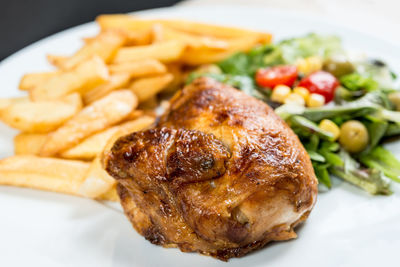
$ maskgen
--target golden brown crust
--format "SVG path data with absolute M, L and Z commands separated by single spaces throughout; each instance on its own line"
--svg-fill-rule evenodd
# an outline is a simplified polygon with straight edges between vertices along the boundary
M 265 245 L 269 241 L 290 239 L 296 237 L 293 228 L 296 224 L 306 219 L 315 202 L 317 193 L 317 183 L 309 157 L 297 137 L 285 123 L 265 104 L 235 89 L 207 78 L 201 78 L 186 87 L 172 99 L 170 109 L 159 121 L 155 129 L 131 134 L 118 140 L 106 158 L 106 169 L 119 183 L 119 192 L 125 212 L 138 232 L 154 243 L 166 246 L 177 246 L 184 251 L 196 251 L 225 260 L 240 256 Z

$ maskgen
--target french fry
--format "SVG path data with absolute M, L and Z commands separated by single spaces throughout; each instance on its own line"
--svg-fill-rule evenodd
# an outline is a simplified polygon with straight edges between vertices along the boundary
M 14 153 L 17 155 L 38 155 L 44 143 L 47 139 L 47 134 L 42 134 L 24 133 L 20 133 L 14 137 Z
M 23 76 L 20 81 L 19 85 L 19 89 L 22 90 L 29 90 L 41 84 L 50 78 L 56 75 L 57 75 L 58 72 L 39 72 L 35 73 L 30 73 L 23 75 Z
M 173 80 L 163 92 L 169 93 L 167 94 L 173 93 L 179 89 L 184 83 L 185 78 L 183 74 L 182 65 L 178 63 L 172 63 L 167 65 L 167 71 L 173 75 Z
M 99 25 L 102 31 L 113 29 L 117 29 L 124 32 L 128 37 L 127 43 L 134 45 L 146 45 L 151 43 L 152 39 L 152 23 L 145 21 L 141 23 L 126 23 L 126 17 L 131 17 L 124 15 L 101 15 L 96 18 L 96 21 Z
M 5 110 L 11 105 L 16 103 L 27 102 L 29 101 L 29 98 L 27 97 L 18 97 L 14 98 L 0 98 L 0 119 L 1 117 L 1 112 Z
M 82 97 L 84 102 L 86 105 L 91 103 L 103 97 L 109 93 L 115 90 L 125 87 L 128 83 L 130 79 L 130 74 L 126 73 L 119 73 L 111 75 L 109 81 L 96 87 L 89 91 L 85 93 L 84 93 Z
M 115 184 L 115 180 L 104 170 L 102 166 L 101 161 L 102 154 L 99 153 L 97 157 L 93 161 L 86 177 L 79 191 L 83 195 L 92 198 L 97 198 L 104 194 L 108 191 L 112 189 Z M 144 116 L 136 120 L 128 122 L 118 126 L 118 129 L 111 138 L 109 138 L 105 144 L 102 141 L 103 149 L 108 148 L 121 136 L 144 129 L 150 126 L 154 122 L 154 118 L 146 116 Z
M 140 130 L 150 125 L 154 122 L 154 117 L 144 116 L 131 121 L 128 121 L 119 125 L 112 127 L 88 137 L 81 142 L 77 145 L 61 153 L 60 155 L 62 158 L 73 159 L 92 160 L 98 155 L 102 153 L 107 144 L 110 139 L 118 133 L 122 134 L 128 132 L 132 132 Z
M 104 194 L 111 189 L 116 182 L 102 167 L 100 160 L 100 155 L 93 160 L 93 161 L 86 176 L 84 181 L 79 189 L 79 194 L 91 198 L 96 198 Z
M 151 29 L 152 43 L 157 43 L 161 42 L 165 40 L 164 33 L 164 27 L 160 24 L 154 24 Z
M 31 102 L 25 101 L 15 102 L 5 108 L 0 114 L 0 118 L 3 122 L 12 127 L 28 133 L 46 133 L 54 130 L 77 113 L 82 107 L 81 99 L 79 94 L 75 93 L 64 98 L 64 100 Z
M 105 64 L 99 57 L 96 56 L 81 63 L 75 68 L 71 70 L 61 72 L 30 90 L 30 96 L 33 101 L 46 100 L 53 100 L 74 92 L 78 92 L 82 93 L 86 92 L 102 83 L 106 82 L 109 78 L 108 70 Z
M 126 121 L 133 120 L 137 119 L 144 115 L 146 113 L 143 110 L 137 109 L 133 111 L 127 116 L 129 117 L 125 118 Z
M 229 48 L 225 50 L 221 51 L 217 51 L 212 49 L 201 47 L 196 48 L 190 47 L 186 49 L 182 56 L 182 62 L 191 65 L 211 64 L 225 59 L 237 52 L 242 51 L 247 51 L 256 45 L 261 43 L 259 37 L 255 35 L 251 35 L 245 39 L 243 38 L 239 39 L 229 40 L 228 45 L 229 43 Z
M 64 62 L 68 60 L 68 56 L 64 56 L 49 54 L 47 54 L 46 57 L 48 62 L 52 65 L 57 68 L 62 68 L 63 61 Z
M 7 185 L 33 188 L 43 190 L 70 194 L 79 195 L 79 189 L 89 169 L 90 164 L 81 161 L 67 160 L 51 158 L 45 158 L 29 155 L 21 155 L 19 156 L 14 156 L 0 160 L 0 184 Z
M 259 36 L 260 40 L 268 41 L 272 38 L 270 34 L 249 30 L 235 27 L 221 26 L 191 21 L 183 20 L 159 19 L 151 20 L 138 18 L 133 16 L 120 14 L 114 14 L 112 15 L 102 15 L 97 17 L 96 21 L 103 30 L 110 29 L 124 29 L 130 31 L 135 31 L 149 29 L 155 24 L 160 24 L 168 28 L 183 32 L 200 36 L 211 36 L 224 39 L 225 38 L 229 39 L 234 38 L 245 38 L 251 35 L 255 35 Z
M 133 132 L 140 131 L 146 129 L 152 125 L 155 121 L 155 117 L 146 115 L 143 115 L 142 117 L 129 121 L 126 122 L 120 125 L 119 124 L 119 129 L 117 133 L 115 135 L 119 137 Z
M 77 145 L 61 153 L 59 157 L 70 159 L 74 159 L 91 160 L 95 158 L 99 154 L 102 152 L 108 141 L 117 131 L 118 133 L 119 127 L 115 126 L 105 130 L 88 137 Z
M 96 199 L 100 200 L 111 201 L 115 202 L 119 202 L 120 200 L 120 199 L 117 193 L 116 189 L 116 185 L 114 185 L 110 190 L 105 193 L 101 195 Z
M 159 60 L 162 62 L 168 62 L 175 61 L 179 59 L 186 46 L 184 42 L 174 40 L 170 40 L 145 46 L 138 46 L 124 47 L 119 49 L 113 61 L 114 63 L 118 63 L 130 61 L 134 61 L 146 59 L 151 58 Z
M 40 155 L 45 156 L 51 156 L 68 149 L 79 143 L 85 138 L 95 133 L 103 130 L 121 121 L 131 113 L 138 103 L 136 96 L 130 90 L 118 90 L 120 91 L 115 91 L 85 107 L 75 116 L 49 135 L 41 150 Z
M 101 33 L 91 40 L 87 42 L 84 46 L 73 55 L 69 57 L 63 58 L 57 58 L 57 60 L 51 60 L 53 56 L 50 56 L 50 60 L 53 64 L 59 68 L 64 70 L 68 70 L 73 68 L 82 62 L 94 56 L 100 57 L 103 61 L 107 63 L 115 54 L 118 49 L 122 46 L 125 41 L 126 37 L 122 31 L 114 30 L 108 30 Z
M 180 31 L 170 28 L 164 27 L 163 32 L 163 40 L 177 40 L 187 44 L 188 47 L 197 48 L 203 47 L 213 49 L 219 50 L 223 50 L 229 48 L 229 44 L 226 40 L 220 39 L 210 36 L 204 36 L 194 35 L 186 32 Z
M 262 41 L 269 42 L 271 38 L 270 34 L 253 31 L 239 28 L 235 27 L 221 26 L 203 23 L 184 20 L 157 20 L 153 21 L 180 31 L 203 36 L 213 36 L 219 38 L 246 38 L 249 36 L 256 35 Z
M 109 14 L 105 15 L 101 15 L 96 18 L 96 21 L 99 25 L 102 30 L 117 29 L 123 29 L 128 31 L 132 31 L 134 32 L 144 30 L 151 30 L 152 26 L 154 25 L 154 21 L 150 20 L 137 19 L 133 16 L 121 14 Z
M 152 77 L 146 78 L 141 78 L 136 80 L 131 84 L 130 89 L 138 98 L 139 102 L 143 102 L 149 99 L 161 91 L 168 86 L 173 79 L 173 75 L 168 73 L 166 74 L 160 75 Z
M 143 59 L 145 60 L 131 61 L 109 65 L 109 71 L 116 74 L 119 73 L 125 73 L 129 74 L 131 78 L 135 78 L 143 76 L 160 74 L 166 72 L 166 68 L 164 64 L 157 60 L 153 59 Z

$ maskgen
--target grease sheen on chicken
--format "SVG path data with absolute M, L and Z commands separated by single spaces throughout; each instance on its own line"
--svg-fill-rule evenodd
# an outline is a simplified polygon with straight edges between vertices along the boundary
M 226 260 L 232 257 L 239 257 L 272 241 L 292 239 L 296 237 L 294 227 L 306 219 L 315 203 L 317 194 L 317 183 L 309 157 L 297 137 L 285 123 L 266 104 L 235 89 L 217 82 L 209 78 L 199 78 L 176 94 L 171 101 L 170 109 L 160 119 L 154 128 L 128 135 L 119 139 L 114 145 L 111 151 L 106 153 L 104 164 L 106 169 L 118 182 L 118 190 L 124 210 L 136 230 L 152 243 L 169 247 L 178 247 L 184 252 L 194 251 Z

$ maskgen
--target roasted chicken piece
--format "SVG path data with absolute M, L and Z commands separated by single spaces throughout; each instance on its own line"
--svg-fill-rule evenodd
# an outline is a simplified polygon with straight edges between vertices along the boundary
M 171 101 L 170 109 L 160 119 L 155 128 L 131 134 L 121 138 L 116 142 L 110 152 L 106 152 L 104 163 L 106 171 L 118 181 L 118 192 L 125 212 L 136 230 L 152 243 L 169 247 L 178 247 L 184 252 L 195 251 L 224 260 L 234 257 L 240 257 L 251 251 L 262 247 L 268 242 L 276 240 L 288 240 L 296 237 L 294 227 L 306 219 L 315 203 L 317 194 L 317 182 L 309 157 L 295 134 L 273 111 L 268 105 L 233 88 L 208 78 L 200 78 L 176 94 Z

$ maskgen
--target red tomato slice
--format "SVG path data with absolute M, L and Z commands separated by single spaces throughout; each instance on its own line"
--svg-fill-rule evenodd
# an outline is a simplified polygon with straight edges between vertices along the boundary
M 259 86 L 266 87 L 274 88 L 276 86 L 281 84 L 289 86 L 293 85 L 297 78 L 297 70 L 296 66 L 288 65 L 279 66 L 262 69 L 258 70 L 255 77 L 256 81 Z
M 304 78 L 300 81 L 299 86 L 304 87 L 310 91 L 310 93 L 314 93 L 322 95 L 325 97 L 325 103 L 331 102 L 334 97 L 335 91 L 339 85 L 339 81 L 331 74 L 327 72 L 323 71 L 318 71 L 311 74 Z

